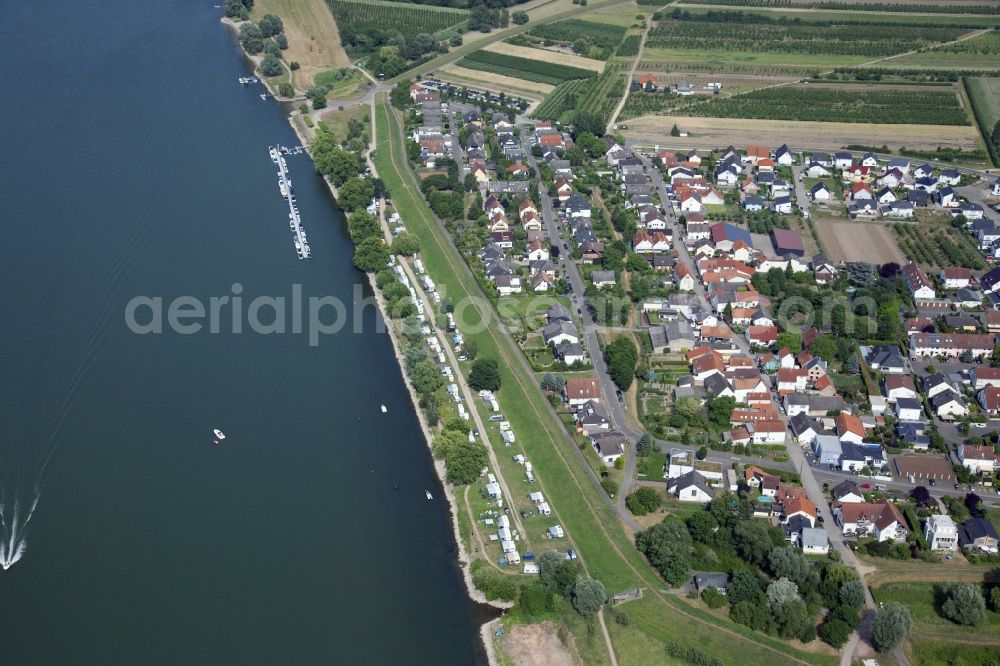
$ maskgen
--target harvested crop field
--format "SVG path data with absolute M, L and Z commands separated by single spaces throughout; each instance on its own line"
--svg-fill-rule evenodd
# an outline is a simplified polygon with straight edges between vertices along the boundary
M 815 225 L 828 257 L 833 261 L 864 261 L 877 264 L 893 262 L 903 264 L 906 260 L 895 240 L 889 227 L 881 224 L 830 220 L 826 219 L 815 219 Z
M 313 85 L 313 77 L 320 72 L 351 66 L 351 62 L 341 44 L 337 26 L 330 10 L 324 0 L 259 0 L 254 4 L 253 19 L 258 20 L 263 15 L 269 13 L 275 14 L 282 18 L 289 47 L 283 54 L 283 59 L 289 62 L 294 61 L 300 63 L 300 69 L 293 73 L 295 87 L 304 90 Z
M 536 99 L 541 99 L 556 87 L 551 85 L 477 70 L 466 69 L 457 65 L 449 65 L 436 71 L 435 74 L 441 79 L 455 84 L 481 88 L 485 85 L 494 90 L 503 90 L 509 94 Z
M 938 146 L 971 150 L 979 147 L 978 131 L 972 126 L 914 125 L 903 124 L 881 125 L 857 123 L 844 123 L 695 117 L 670 115 L 666 116 L 645 116 L 627 121 L 623 132 L 628 139 L 647 144 L 659 144 L 673 148 L 714 148 L 730 144 L 742 146 L 754 144 L 779 146 L 784 143 L 798 149 L 828 149 L 844 147 L 849 144 L 878 145 L 886 144 L 891 148 L 934 149 Z M 675 122 L 681 131 L 689 132 L 689 137 L 671 137 L 670 131 Z
M 560 51 L 515 45 L 504 42 L 496 42 L 484 48 L 484 50 L 535 60 L 543 59 L 547 62 L 590 70 L 597 72 L 603 71 L 605 65 L 604 61 L 587 58 L 581 56 Z

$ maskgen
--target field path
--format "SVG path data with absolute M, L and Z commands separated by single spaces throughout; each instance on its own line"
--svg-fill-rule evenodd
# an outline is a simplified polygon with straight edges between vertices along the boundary
M 653 16 L 658 9 L 654 9 L 650 15 L 646 20 L 646 26 L 640 39 L 639 47 L 636 55 L 628 74 L 625 91 L 620 101 L 609 118 L 606 130 L 606 134 L 610 134 L 629 96 L 630 92 L 631 83 L 641 59 L 647 37 L 654 23 Z

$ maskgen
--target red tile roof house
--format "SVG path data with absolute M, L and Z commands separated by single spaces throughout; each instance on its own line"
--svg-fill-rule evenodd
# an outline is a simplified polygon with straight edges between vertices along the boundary
M 994 416 L 1000 414 L 1000 388 L 990 385 L 977 392 L 977 399 L 983 410 L 989 414 Z
M 972 279 L 972 273 L 971 269 L 959 267 L 946 267 L 940 270 L 939 276 L 946 289 L 957 289 L 969 286 Z
M 576 406 L 587 402 L 593 400 L 597 402 L 601 402 L 601 392 L 599 383 L 596 379 L 582 378 L 575 378 L 566 380 L 565 392 L 569 406 Z
M 749 344 L 765 347 L 772 345 L 776 342 L 778 331 L 776 326 L 749 326 L 746 330 L 746 338 Z
M 846 441 L 858 444 L 862 444 L 865 434 L 865 430 L 860 417 L 844 412 L 842 412 L 835 417 L 835 422 L 838 436 L 841 441 Z
M 997 466 L 1000 465 L 1000 457 L 995 454 L 992 446 L 986 445 L 970 445 L 966 444 L 961 447 L 960 452 L 960 457 L 964 466 L 974 473 L 981 472 L 992 474 Z
M 840 524 L 845 536 L 873 536 L 880 542 L 891 540 L 895 541 L 905 539 L 907 529 L 905 520 L 897 507 L 887 499 L 877 503 L 850 503 L 842 504 L 834 508 L 834 516 Z

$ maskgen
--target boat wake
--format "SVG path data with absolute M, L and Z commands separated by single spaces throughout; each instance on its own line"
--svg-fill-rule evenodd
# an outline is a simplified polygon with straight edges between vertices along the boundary
M 36 492 L 35 496 L 26 515 L 22 515 L 21 504 L 17 497 L 15 497 L 12 510 L 8 511 L 8 504 L 5 496 L 3 502 L 0 506 L 0 527 L 3 533 L 0 542 L 0 567 L 7 570 L 21 559 L 26 549 L 26 529 L 34 514 L 40 494 Z

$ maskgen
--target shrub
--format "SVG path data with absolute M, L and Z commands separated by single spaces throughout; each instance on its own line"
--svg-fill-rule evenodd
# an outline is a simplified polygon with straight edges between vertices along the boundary
M 708 588 L 702 592 L 701 597 L 704 602 L 711 608 L 715 609 L 720 608 L 727 603 L 726 597 L 713 588 Z
M 484 565 L 473 571 L 473 582 L 476 588 L 483 592 L 488 600 L 514 601 L 517 593 L 517 585 L 513 577 L 506 575 L 488 565 Z
M 662 499 L 660 495 L 655 489 L 647 487 L 640 487 L 626 497 L 626 505 L 633 514 L 639 516 L 643 516 L 654 511 L 660 507 Z
M 986 620 L 986 613 L 984 600 L 980 588 L 975 585 L 967 583 L 954 583 L 944 587 L 945 600 L 941 607 L 943 615 L 950 620 L 958 624 L 972 626 L 983 624 Z
M 908 610 L 898 602 L 886 602 L 878 612 L 872 624 L 872 637 L 875 647 L 881 652 L 891 651 L 903 641 L 912 629 L 913 622 Z
M 821 625 L 818 632 L 820 638 L 825 642 L 835 648 L 839 649 L 848 639 L 852 631 L 851 627 L 841 619 L 834 618 L 828 620 Z

